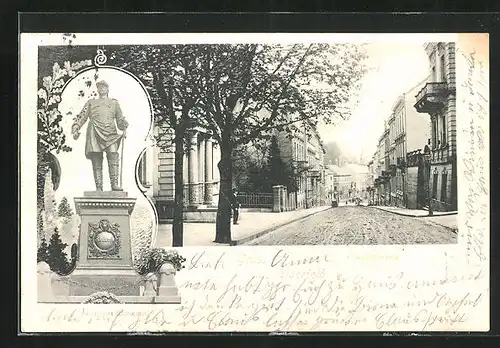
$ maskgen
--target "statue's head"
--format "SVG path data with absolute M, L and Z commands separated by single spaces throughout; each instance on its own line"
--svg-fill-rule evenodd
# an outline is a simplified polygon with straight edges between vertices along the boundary
M 107 82 L 103 80 L 96 82 L 96 85 L 99 96 L 107 96 L 109 91 L 109 86 Z

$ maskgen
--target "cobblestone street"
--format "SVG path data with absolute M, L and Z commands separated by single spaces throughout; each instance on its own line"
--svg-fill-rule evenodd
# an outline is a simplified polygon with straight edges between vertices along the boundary
M 369 207 L 352 206 L 354 207 L 340 207 L 324 211 L 294 223 L 279 228 L 259 238 L 250 241 L 245 245 L 323 245 L 328 244 L 339 245 L 355 244 L 359 245 L 416 244 L 444 244 L 457 242 L 457 234 L 450 229 L 422 218 L 402 216 Z

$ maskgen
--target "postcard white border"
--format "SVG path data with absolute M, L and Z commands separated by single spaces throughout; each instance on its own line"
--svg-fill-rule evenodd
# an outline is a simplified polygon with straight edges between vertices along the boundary
M 482 278 L 478 281 L 450 287 L 449 291 L 459 291 L 464 285 L 485 293 L 480 306 L 470 310 L 470 315 L 466 323 L 459 323 L 452 327 L 445 323 L 433 329 L 456 331 L 489 331 L 489 194 L 480 198 L 488 206 L 488 217 L 479 219 L 476 215 L 468 218 L 469 223 L 486 227 L 481 241 L 486 260 L 469 262 L 465 256 L 467 252 L 464 215 L 467 192 L 463 174 L 465 169 L 462 161 L 458 160 L 459 243 L 455 245 L 395 246 L 326 246 L 288 247 L 284 249 L 292 255 L 302 255 L 307 253 L 332 254 L 340 262 L 336 266 L 337 271 L 349 274 L 371 275 L 375 270 L 382 272 L 412 271 L 422 277 L 433 275 L 444 271 L 459 274 L 475 274 L 481 269 Z M 20 60 L 21 64 L 20 81 L 20 119 L 21 185 L 21 328 L 23 332 L 68 331 L 100 331 L 99 326 L 90 322 L 74 325 L 66 320 L 57 320 L 57 326 L 42 319 L 55 306 L 36 303 L 36 292 L 32 290 L 36 283 L 36 190 L 36 133 L 37 55 L 38 46 L 67 44 L 62 34 L 34 34 L 22 33 L 20 41 Z M 430 41 L 456 41 L 460 50 L 476 51 L 476 56 L 484 65 L 485 72 L 489 72 L 488 34 L 297 34 L 293 33 L 273 34 L 266 33 L 238 34 L 231 33 L 221 34 L 196 33 L 187 34 L 98 34 L 76 33 L 75 45 L 133 44 L 216 43 L 257 42 L 261 43 L 324 42 L 371 43 L 375 42 L 408 43 L 424 43 Z M 462 86 L 468 69 L 457 51 L 457 128 L 458 158 L 465 156 L 467 137 L 464 132 L 472 117 L 466 112 L 466 103 L 469 97 Z M 188 255 L 203 250 L 214 255 L 223 251 L 230 257 L 241 260 L 242 255 L 252 255 L 258 259 L 267 259 L 278 249 L 274 247 L 216 247 L 212 248 L 183 248 Z M 478 155 L 486 166 L 484 177 L 489 184 L 489 112 L 487 117 L 478 123 L 485 131 L 486 146 Z M 195 325 L 178 327 L 173 324 L 162 329 L 151 327 L 135 327 L 129 331 L 157 330 L 180 331 L 206 331 Z M 333 324 L 323 331 L 351 331 L 376 330 L 371 325 L 352 327 Z M 269 331 L 257 322 L 243 327 L 229 326 L 220 331 Z M 379 262 L 370 259 L 370 255 L 392 256 L 398 260 L 381 270 Z M 127 310 L 140 312 L 157 306 L 126 305 Z M 393 327 L 390 331 L 410 328 L 404 325 Z M 65 310 L 76 307 L 71 305 L 56 305 Z M 113 306 L 103 309 L 90 308 L 98 312 L 110 310 Z M 258 265 L 259 272 L 268 273 L 264 266 Z M 124 327 L 116 327 L 109 330 L 123 331 Z M 418 331 L 418 325 L 414 325 L 410 331 Z M 215 272 L 215 277 L 225 277 Z M 251 261 L 247 267 L 255 267 Z M 352 264 L 340 260 L 351 260 Z M 470 238 L 479 238 L 476 234 Z

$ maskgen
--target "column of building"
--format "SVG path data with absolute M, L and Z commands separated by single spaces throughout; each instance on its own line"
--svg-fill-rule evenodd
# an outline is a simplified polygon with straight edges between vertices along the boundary
M 197 133 L 192 133 L 189 139 L 188 164 L 188 189 L 189 205 L 192 206 L 198 204 L 198 195 L 199 197 L 198 182 L 199 179 L 198 174 L 198 160 L 197 156 L 198 148 L 198 137 Z
M 213 178 L 213 140 L 209 138 L 205 142 L 205 166 L 204 179 L 205 183 L 204 194 L 204 204 L 208 205 L 212 205 L 213 193 L 213 185 L 214 187 Z
M 184 172 L 185 182 L 185 186 L 187 189 L 186 201 L 188 206 L 207 205 L 212 205 L 215 185 L 213 175 L 214 171 L 213 164 L 214 140 L 198 133 L 193 133 L 190 137 L 190 145 L 188 153 L 185 156 Z

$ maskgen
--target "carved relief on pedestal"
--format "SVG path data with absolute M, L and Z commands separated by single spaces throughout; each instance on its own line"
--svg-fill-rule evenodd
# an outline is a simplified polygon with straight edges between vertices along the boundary
M 89 223 L 88 236 L 88 259 L 121 259 L 121 233 L 119 229 L 120 226 L 116 223 L 110 223 L 108 219 L 103 219 L 96 223 Z

